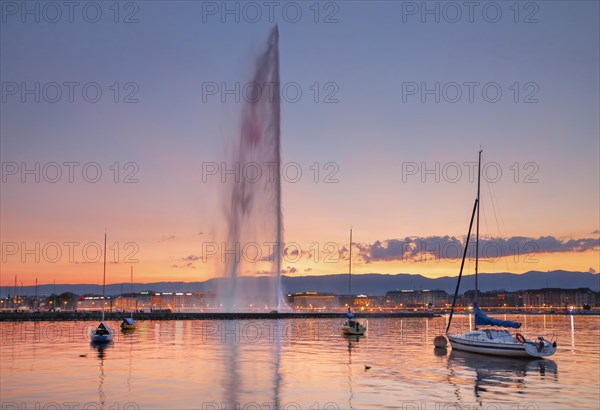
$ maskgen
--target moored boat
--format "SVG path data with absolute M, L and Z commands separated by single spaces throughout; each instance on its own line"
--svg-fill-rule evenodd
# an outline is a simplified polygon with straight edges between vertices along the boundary
M 480 191 L 481 169 L 481 151 L 479 151 L 479 158 L 477 194 L 472 213 L 457 283 L 451 310 L 446 330 L 446 335 L 453 349 L 477 353 L 499 356 L 522 357 L 534 357 L 539 358 L 551 356 L 556 352 L 556 342 L 548 340 L 539 335 L 536 340 L 527 339 L 520 332 L 513 335 L 504 329 L 478 329 L 478 326 L 491 326 L 520 329 L 521 324 L 517 322 L 492 318 L 487 316 L 479 307 L 477 302 L 479 293 L 478 288 L 479 227 Z M 475 330 L 460 334 L 453 334 L 449 333 L 457 297 L 474 220 L 477 214 L 475 253 L 475 301 L 473 305 L 475 320 Z
M 345 335 L 355 335 L 362 336 L 367 331 L 367 327 L 365 322 L 359 322 L 355 317 L 350 308 L 347 308 L 347 319 L 341 327 L 342 333 Z
M 137 324 L 133 318 L 125 318 L 121 323 L 121 330 L 124 331 L 131 331 L 129 332 L 136 330 L 137 326 Z
M 109 343 L 113 340 L 114 333 L 107 324 L 102 320 L 99 325 L 92 331 L 90 336 L 92 343 L 102 344 Z
M 556 349 L 556 343 L 547 340 L 539 336 L 537 341 L 526 339 L 520 332 L 513 335 L 505 329 L 478 329 L 461 334 L 447 334 L 448 338 L 453 349 L 471 352 L 501 356 L 524 357 L 548 357 L 555 353 Z M 476 325 L 483 325 L 491 323 L 497 319 L 487 317 L 480 309 L 477 304 L 474 304 L 475 318 Z M 517 322 L 505 321 L 499 321 L 508 327 L 517 327 L 510 324 Z M 486 319 L 492 321 L 487 323 Z
M 128 318 L 124 318 L 121 324 L 121 331 L 131 333 L 137 329 L 137 324 L 133 318 L 133 309 L 131 312 L 131 316 Z M 133 295 L 133 266 L 131 266 L 131 280 L 130 295 Z M 137 306 L 137 301 L 136 303 L 136 308 Z
M 345 323 L 341 326 L 342 332 L 343 334 L 348 335 L 364 335 L 367 329 L 365 324 L 358 322 L 360 321 L 352 320 L 348 320 L 344 322 Z
M 104 321 L 104 315 L 105 307 L 104 309 L 105 299 L 105 288 L 106 266 L 106 234 L 105 232 L 104 245 L 104 256 L 103 279 L 103 285 L 102 312 L 101 322 L 95 329 L 91 331 L 90 336 L 91 342 L 97 344 L 104 344 L 112 342 L 114 336 L 114 332 L 110 328 Z

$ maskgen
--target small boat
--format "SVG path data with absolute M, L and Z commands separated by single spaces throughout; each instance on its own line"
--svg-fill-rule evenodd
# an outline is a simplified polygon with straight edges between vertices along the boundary
M 489 317 L 478 307 L 478 275 L 479 237 L 480 182 L 481 178 L 481 151 L 479 151 L 479 158 L 477 194 L 473 208 L 468 232 L 452 306 L 446 330 L 446 335 L 453 349 L 471 352 L 498 356 L 521 357 L 532 357 L 541 358 L 553 355 L 556 351 L 556 342 L 547 340 L 539 335 L 536 340 L 527 339 L 520 332 L 513 335 L 504 329 L 478 329 L 478 326 L 492 326 L 518 329 L 522 325 L 518 322 L 501 320 Z M 473 307 L 475 318 L 475 330 L 460 334 L 448 334 L 451 324 L 462 275 L 475 215 L 477 215 L 475 253 L 475 300 Z
M 98 326 L 98 327 L 91 332 L 91 339 L 92 343 L 100 344 L 104 344 L 109 343 L 113 340 L 114 334 L 108 325 L 102 321 Z
M 110 328 L 104 321 L 105 290 L 106 264 L 106 234 L 105 232 L 104 245 L 104 257 L 103 280 L 103 287 L 102 310 L 102 316 L 100 324 L 90 333 L 90 338 L 92 343 L 99 344 L 104 344 L 112 342 L 114 336 L 114 332 Z
M 132 331 L 136 330 L 137 326 L 137 324 L 133 318 L 126 318 L 122 321 L 121 326 L 121 330 L 124 331 Z
M 367 329 L 365 322 L 362 323 L 355 319 L 355 316 L 348 307 L 347 314 L 348 318 L 341 327 L 342 333 L 345 335 L 354 335 L 363 336 Z
M 130 333 L 136 330 L 137 326 L 137 324 L 133 318 L 133 310 L 130 317 L 128 318 L 123 319 L 122 323 L 121 324 L 121 330 L 124 332 L 128 332 Z M 131 285 L 130 294 L 133 295 L 132 289 L 133 285 L 133 266 L 131 266 Z
M 362 336 L 366 331 L 366 327 L 365 323 L 361 323 L 355 319 L 355 315 L 348 306 L 347 313 L 347 319 L 341 327 L 342 333 L 346 335 Z M 351 296 L 351 283 L 352 261 L 352 229 L 350 229 L 349 256 L 349 270 L 348 295 Z
M 346 321 L 345 321 L 341 328 L 344 335 L 356 335 L 361 336 L 365 333 L 367 329 L 365 325 L 364 324 L 354 320 L 348 320 Z

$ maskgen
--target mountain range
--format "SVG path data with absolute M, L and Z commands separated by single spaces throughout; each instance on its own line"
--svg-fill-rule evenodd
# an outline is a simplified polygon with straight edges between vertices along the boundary
M 566 289 L 589 288 L 595 291 L 600 291 L 600 274 L 596 273 L 557 270 L 548 272 L 532 271 L 523 274 L 503 273 L 479 273 L 479 291 L 503 290 L 510 291 L 545 288 L 562 288 Z M 456 286 L 457 277 L 430 278 L 417 274 L 388 274 L 368 273 L 368 274 L 352 274 L 352 294 L 382 295 L 391 290 L 430 290 L 439 289 L 453 294 Z M 282 276 L 283 289 L 289 293 L 312 291 L 327 293 L 348 294 L 348 274 L 333 274 L 318 276 Z M 219 279 L 211 279 L 201 282 L 170 282 L 134 283 L 133 288 L 134 292 L 149 290 L 160 292 L 182 292 L 217 291 Z M 56 284 L 56 293 L 71 292 L 79 295 L 88 294 L 102 294 L 102 286 L 97 284 Z M 117 295 L 130 289 L 130 283 L 106 284 L 106 294 Z M 460 294 L 474 288 L 474 275 L 465 275 L 461 281 Z M 54 284 L 38 285 L 38 295 L 51 295 L 54 290 Z M 245 277 L 239 279 L 241 286 L 248 282 L 259 282 L 269 280 L 263 276 Z M 25 286 L 17 293 L 28 295 L 35 295 L 35 286 Z M 14 287 L 2 286 L 0 290 L 1 297 L 14 293 Z

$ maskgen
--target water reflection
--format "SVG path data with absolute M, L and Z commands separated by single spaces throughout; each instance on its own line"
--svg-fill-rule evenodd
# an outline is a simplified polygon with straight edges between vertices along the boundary
M 112 342 L 106 343 L 97 343 L 91 342 L 90 345 L 93 349 L 97 351 L 97 355 L 99 359 L 99 367 L 100 371 L 98 381 L 98 403 L 101 409 L 105 409 L 106 396 L 103 389 L 104 381 L 105 381 L 104 366 L 105 352 L 108 347 L 112 345 Z
M 0 383 L 3 399 L 34 408 L 36 401 L 94 403 L 96 409 L 135 402 L 138 408 L 303 408 L 323 408 L 329 403 L 331 408 L 397 408 L 400 403 L 427 403 L 419 408 L 442 408 L 448 401 L 461 404 L 462 408 L 491 408 L 490 403 L 508 403 L 515 408 L 524 400 L 537 403 L 540 408 L 597 408 L 598 398 L 597 379 L 589 376 L 598 372 L 600 322 L 597 317 L 543 316 L 528 317 L 529 328 L 546 326 L 549 333 L 556 333 L 561 349 L 551 360 L 502 358 L 434 348 L 431 339 L 443 331 L 445 318 L 434 319 L 429 322 L 419 319 L 383 319 L 373 322 L 366 337 L 342 337 L 337 319 L 305 320 L 142 322 L 135 334 L 119 334 L 112 345 L 92 346 L 88 352 L 77 351 L 78 347 L 88 348 L 89 338 L 72 340 L 71 335 L 80 333 L 87 323 L 60 323 L 61 329 L 74 328 L 77 332 L 64 331 L 60 340 L 44 344 L 44 355 L 40 344 L 53 328 L 54 324 L 30 325 L 21 334 L 18 327 L 10 323 L 0 323 L 2 339 Z M 468 330 L 469 316 L 458 316 L 457 325 Z M 558 379 L 558 365 L 562 373 Z
M 281 324 L 282 324 L 280 320 L 275 320 L 275 342 L 276 346 L 273 363 L 274 365 L 274 387 L 273 398 L 274 408 L 277 409 L 281 408 L 280 397 L 280 389 L 282 380 L 281 369 L 280 370 L 281 362 L 281 344 L 282 342 L 280 337 L 281 333 Z
M 227 348 L 225 351 L 225 369 L 223 381 L 223 386 L 226 403 L 226 408 L 236 408 L 236 403 L 239 403 L 238 393 L 240 390 L 242 381 L 239 368 L 240 367 L 239 358 L 239 343 L 234 338 L 227 338 L 226 343 Z
M 571 345 L 571 351 L 574 352 L 575 346 L 575 335 L 574 320 L 574 316 L 572 315 L 570 315 L 570 327 Z
M 347 340 L 348 359 L 347 369 L 348 383 L 348 389 L 349 393 L 348 398 L 349 408 L 352 409 L 354 408 L 353 403 L 354 398 L 353 385 L 352 355 L 352 350 L 358 348 L 358 344 L 360 339 L 365 336 L 357 335 L 342 335 L 342 339 L 343 338 Z
M 457 369 L 465 368 L 475 372 L 474 387 L 475 398 L 481 398 L 488 392 L 499 389 L 511 388 L 513 393 L 522 394 L 526 391 L 528 382 L 532 376 L 539 376 L 554 382 L 558 382 L 558 367 L 554 361 L 546 359 L 540 359 L 528 360 L 528 359 L 488 356 L 474 353 L 452 350 L 448 358 L 448 369 Z M 465 377 L 461 374 L 460 378 Z

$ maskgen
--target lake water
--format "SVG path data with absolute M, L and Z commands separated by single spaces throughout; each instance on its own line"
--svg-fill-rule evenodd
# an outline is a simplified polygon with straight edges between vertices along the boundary
M 557 339 L 558 351 L 550 360 L 505 359 L 453 351 L 434 351 L 432 339 L 443 332 L 447 318 L 421 319 L 369 319 L 367 336 L 352 340 L 340 335 L 339 328 L 342 320 L 323 319 L 239 321 L 143 321 L 135 333 L 127 335 L 117 332 L 114 343 L 100 351 L 89 344 L 88 331 L 95 323 L 81 322 L 0 323 L 1 343 L 0 399 L 3 409 L 187 409 L 344 409 L 393 408 L 416 409 L 505 409 L 598 408 L 600 404 L 600 316 L 523 316 L 509 315 L 505 318 L 523 322 L 521 332 L 527 336 L 541 333 Z M 454 330 L 469 330 L 469 316 L 454 316 Z M 111 322 L 116 330 L 119 323 Z

